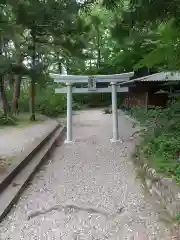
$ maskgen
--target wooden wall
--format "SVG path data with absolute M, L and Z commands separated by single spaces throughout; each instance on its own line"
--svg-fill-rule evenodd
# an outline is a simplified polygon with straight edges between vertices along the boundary
M 129 91 L 129 93 L 126 93 L 125 96 L 124 100 L 123 105 L 129 108 L 134 107 L 147 107 L 147 105 L 163 106 L 167 103 L 168 99 L 168 96 L 165 94 L 155 94 L 155 93 L 159 88 L 158 86 L 153 83 L 152 84 L 148 83 L 138 83 L 140 84 L 136 84 L 136 86 L 132 88 L 130 86 Z
M 124 100 L 124 104 L 126 107 L 145 106 L 146 104 L 146 93 L 127 93 Z

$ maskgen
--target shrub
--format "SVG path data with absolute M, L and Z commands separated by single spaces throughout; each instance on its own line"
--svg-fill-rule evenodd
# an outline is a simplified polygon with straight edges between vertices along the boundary
M 36 112 L 50 117 L 56 117 L 60 115 L 61 114 L 65 113 L 66 109 L 66 94 L 55 94 L 55 88 L 58 87 L 54 84 L 50 84 L 52 85 L 47 85 L 43 88 L 38 85 L 36 87 Z M 111 93 L 88 93 L 84 94 L 73 94 L 73 100 L 72 104 L 73 110 L 78 110 L 82 108 L 82 106 L 86 106 L 95 108 L 96 107 L 105 107 L 111 105 Z M 29 112 L 29 89 L 26 87 L 21 86 L 21 95 L 19 101 L 19 111 L 22 112 Z M 119 93 L 118 98 L 118 105 L 120 105 L 121 104 L 123 99 L 123 95 Z M 11 101 L 12 97 L 12 92 L 10 88 L 8 91 L 8 96 L 9 102 Z
M 111 106 L 109 107 L 104 109 L 104 113 L 107 114 L 112 114 L 112 107 Z
M 147 112 L 144 108 L 136 108 L 132 109 L 132 115 L 137 119 L 143 124 L 146 125 L 147 129 L 143 136 L 143 141 L 140 148 L 140 152 L 144 154 L 149 160 L 149 164 L 153 167 L 159 172 L 163 173 L 168 176 L 174 177 L 177 181 L 180 181 L 180 106 L 179 102 L 173 102 L 164 108 L 158 107 L 150 107 Z
M 64 94 L 55 94 L 55 87 L 54 85 L 50 85 L 45 88 L 41 89 L 40 87 L 37 87 L 36 96 L 36 111 L 44 115 L 51 117 L 56 117 L 62 114 L 66 111 L 66 95 Z M 29 110 L 29 97 L 27 91 L 23 90 L 21 93 L 20 104 L 19 102 L 20 111 L 23 112 L 28 112 Z M 74 110 L 80 109 L 80 104 L 76 103 L 75 104 L 74 100 L 72 106 Z
M 47 87 L 47 89 L 42 89 L 44 90 L 39 89 L 38 92 L 36 99 L 36 111 L 44 115 L 52 117 L 55 117 L 65 112 L 66 106 L 66 100 L 64 95 L 54 93 L 54 88 L 52 87 Z
M 88 93 L 84 94 L 74 94 L 73 96 L 73 100 L 81 105 L 86 105 L 86 106 L 95 108 L 96 107 L 105 107 L 111 105 L 112 102 L 111 97 L 111 93 Z M 122 105 L 121 104 L 123 100 L 123 95 L 119 94 L 118 97 L 117 102 L 118 100 L 118 105 Z

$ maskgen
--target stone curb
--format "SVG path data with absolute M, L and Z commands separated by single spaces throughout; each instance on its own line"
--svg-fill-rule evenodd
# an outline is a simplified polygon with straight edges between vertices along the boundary
M 157 173 L 155 169 L 151 168 L 148 163 L 148 160 L 143 156 L 139 150 L 137 150 L 136 156 L 132 158 L 134 158 L 134 162 L 136 166 L 137 170 L 139 170 L 139 174 L 145 188 L 151 195 L 156 197 L 163 206 L 168 212 L 172 218 L 176 218 L 178 212 L 179 214 L 180 212 L 180 185 L 177 184 L 173 179 L 165 177 L 160 174 Z M 132 122 L 137 123 L 139 126 L 140 124 L 137 120 L 132 117 L 131 117 L 124 113 L 125 117 Z M 135 137 L 138 141 L 139 142 L 141 140 L 140 136 Z M 146 127 L 142 129 L 146 130 Z
M 37 152 L 55 132 L 60 126 L 59 122 L 54 125 L 47 134 L 33 143 L 24 151 L 17 156 L 17 161 L 8 168 L 7 173 L 1 176 L 0 179 L 0 194 L 20 171 L 21 171 L 23 167 L 25 167 L 32 158 Z
M 0 222 L 1 222 L 11 209 L 17 201 L 19 197 L 23 191 L 26 187 L 29 181 L 33 176 L 43 161 L 50 152 L 50 151 L 56 143 L 57 141 L 62 139 L 63 138 L 66 131 L 66 127 L 64 125 L 60 127 L 60 124 L 57 124 L 53 129 L 43 140 L 41 138 L 41 141 L 36 147 L 32 149 L 32 153 L 28 148 L 28 154 L 22 164 L 15 169 L 13 173 L 11 173 L 7 180 L 4 181 L 2 189 L 0 193 Z
M 162 176 L 162 175 L 157 173 L 156 170 L 148 166 L 147 160 L 145 160 L 141 154 L 137 157 L 136 158 L 135 163 L 137 167 L 137 168 L 140 172 L 141 179 L 145 188 L 151 195 L 156 197 L 162 205 L 168 212 L 173 219 L 175 219 L 177 215 L 177 213 L 180 213 L 180 187 L 173 179 L 166 177 Z
M 140 125 L 139 121 L 138 121 L 132 117 L 131 117 L 125 113 L 123 112 L 125 117 L 132 122 Z
M 134 118 L 128 115 L 124 112 L 122 111 L 124 114 L 124 115 L 127 119 L 128 120 L 135 124 L 137 124 L 140 128 L 141 130 L 145 130 L 148 129 L 144 126 L 141 126 L 140 122 L 138 121 Z
M 140 122 L 134 118 L 130 115 L 129 116 L 128 112 L 120 108 L 118 110 L 118 114 L 123 113 L 124 117 L 131 121 L 132 122 L 140 125 Z

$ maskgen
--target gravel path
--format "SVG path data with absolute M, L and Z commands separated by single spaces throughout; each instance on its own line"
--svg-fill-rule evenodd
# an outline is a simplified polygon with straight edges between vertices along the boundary
M 37 139 L 43 137 L 43 135 L 47 134 L 50 129 L 50 128 L 57 122 L 53 120 L 49 120 L 39 123 L 23 128 L 14 128 L 12 127 L 8 128 L 0 129 L 0 156 L 2 159 L 8 157 L 15 156 L 19 153 L 21 152 L 31 144 Z
M 46 164 L 36 175 L 31 184 L 23 194 L 17 205 L 0 226 L 0 240 L 10 239 L 17 240 L 35 240 L 39 239 L 44 240 L 102 240 L 106 239 L 113 240 L 136 240 L 169 240 L 169 232 L 164 223 L 159 221 L 159 212 L 156 205 L 152 204 L 152 199 L 144 195 L 140 181 L 136 178 L 136 174 L 133 165 L 129 159 L 134 147 L 134 142 L 130 137 L 136 129 L 132 128 L 132 123 L 121 113 L 119 117 L 120 129 L 120 134 L 124 142 L 116 144 L 112 144 L 109 140 L 111 136 L 111 116 L 102 114 L 99 110 L 93 110 L 89 111 L 83 111 L 74 116 L 74 136 L 76 140 L 74 144 L 58 146 L 55 151 Z

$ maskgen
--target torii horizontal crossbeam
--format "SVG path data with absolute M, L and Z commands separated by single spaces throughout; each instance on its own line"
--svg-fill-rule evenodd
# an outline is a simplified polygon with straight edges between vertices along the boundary
M 87 88 L 80 88 L 72 87 L 72 93 L 83 93 L 81 94 L 86 93 L 108 93 L 112 92 L 112 88 L 111 87 L 105 88 L 97 88 L 94 90 L 90 90 Z M 55 89 L 55 93 L 67 93 L 67 87 L 62 87 L 64 88 L 59 88 Z M 120 93 L 127 92 L 128 92 L 128 87 L 119 87 L 118 85 L 117 90 L 117 92 L 122 92 Z
M 108 75 L 95 75 L 91 76 L 75 75 L 65 75 L 55 74 L 51 73 L 50 76 L 51 77 L 53 78 L 55 82 L 60 83 L 88 83 L 89 79 L 93 79 L 97 82 L 118 82 L 116 83 L 124 81 L 129 80 L 129 78 L 133 76 L 134 72 L 129 72 L 127 73 L 118 74 Z

